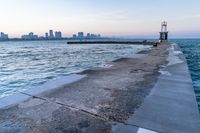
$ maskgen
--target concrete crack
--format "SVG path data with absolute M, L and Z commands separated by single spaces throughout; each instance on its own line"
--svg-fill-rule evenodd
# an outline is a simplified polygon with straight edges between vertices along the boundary
M 28 94 L 29 93 L 20 92 L 20 93 L 31 97 L 34 98 L 42 100 L 49 102 L 51 101 L 53 103 L 61 105 L 69 109 L 72 109 L 77 110 L 85 114 L 97 119 L 102 120 L 106 122 L 108 122 L 114 124 L 119 123 L 117 124 L 122 124 L 132 126 L 138 127 L 137 125 L 133 125 L 125 122 L 117 121 L 115 119 L 115 121 L 108 119 L 110 118 L 104 117 L 102 116 L 88 111 L 83 109 L 79 108 L 69 105 L 56 101 L 52 101 L 47 98 L 45 98 L 41 97 Z

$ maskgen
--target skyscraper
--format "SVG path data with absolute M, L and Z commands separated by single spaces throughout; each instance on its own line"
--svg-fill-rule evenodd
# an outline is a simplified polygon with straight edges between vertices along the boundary
M 48 33 L 45 33 L 45 38 L 48 39 L 49 37 Z
M 74 38 L 77 38 L 77 35 L 75 34 L 74 33 L 72 37 Z
M 55 32 L 55 38 L 57 39 L 61 39 L 62 37 L 62 33 L 60 31 L 56 31 L 58 32 Z
M 7 40 L 8 38 L 8 34 L 4 34 L 2 31 L 0 34 L 0 40 Z
M 52 39 L 54 38 L 54 35 L 53 30 L 49 30 L 49 38 Z
M 84 38 L 84 32 L 78 32 L 78 38 Z
M 31 33 L 30 31 L 29 36 L 31 40 L 34 36 L 34 33 L 32 32 Z
M 87 33 L 87 36 L 85 37 L 90 38 L 90 33 Z

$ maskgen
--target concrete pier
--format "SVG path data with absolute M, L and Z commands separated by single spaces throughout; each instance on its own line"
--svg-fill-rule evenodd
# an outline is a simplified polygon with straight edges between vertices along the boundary
M 162 73 L 159 77 L 157 82 L 153 88 L 151 92 L 145 99 L 143 103 L 139 109 L 135 111 L 135 112 L 128 120 L 127 124 L 136 126 L 132 129 L 130 129 L 130 133 L 134 131 L 136 127 L 140 128 L 147 129 L 151 132 L 168 133 L 200 133 L 200 122 L 199 113 L 193 88 L 189 70 L 184 56 L 180 49 L 176 44 L 172 44 L 172 46 L 169 50 L 168 65 L 159 71 Z M 118 130 L 126 130 L 128 126 L 119 124 L 114 128 L 116 128 L 115 132 L 118 132 Z
M 116 41 L 110 40 L 80 40 L 76 41 L 68 41 L 67 44 L 116 44 L 131 45 L 155 45 L 155 42 L 140 41 L 129 41 L 115 40 Z
M 96 68 L 79 73 L 76 77 L 77 81 L 66 84 L 62 84 L 58 87 L 51 87 L 51 90 L 43 88 L 41 93 L 36 93 L 33 91 L 19 92 L 18 96 L 11 96 L 15 99 L 22 98 L 16 102 L 9 101 L 9 105 L 4 99 L 4 103 L 0 102 L 0 133 L 75 133 L 160 133 L 200 133 L 200 119 L 194 92 L 190 75 L 185 58 L 177 45 L 165 42 L 149 50 L 140 52 L 132 58 L 126 58 L 117 60 L 109 64 L 109 67 L 101 68 Z

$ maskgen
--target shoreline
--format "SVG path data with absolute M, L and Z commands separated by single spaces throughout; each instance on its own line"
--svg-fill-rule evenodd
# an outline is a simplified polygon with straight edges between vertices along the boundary
M 180 53 L 172 51 L 170 43 L 164 43 L 156 47 L 140 52 L 132 58 L 126 58 L 118 59 L 110 63 L 109 67 L 89 69 L 77 74 L 87 75 L 87 76 L 75 82 L 69 84 L 50 92 L 31 97 L 25 101 L 6 109 L 0 109 L 0 132 L 13 132 L 17 131 L 22 132 L 69 132 L 99 133 L 103 132 L 108 133 L 112 132 L 116 133 L 129 131 L 135 133 L 139 131 L 149 131 L 160 132 L 164 129 L 160 129 L 163 125 L 166 133 L 168 129 L 175 129 L 165 124 L 171 119 L 160 112 L 160 107 L 168 107 L 172 101 L 172 103 L 176 102 L 173 97 L 175 95 L 170 95 L 170 102 L 165 102 L 159 106 L 154 106 L 152 100 L 148 98 L 155 98 L 153 94 L 162 88 L 155 88 L 162 78 L 166 80 L 176 77 L 180 78 L 182 76 L 174 70 L 173 66 L 186 67 L 177 58 L 171 62 L 170 67 L 168 66 L 172 58 L 167 58 L 172 54 L 178 57 Z M 195 103 L 192 90 L 186 86 L 187 93 L 189 93 L 193 107 L 189 112 L 176 109 L 173 109 L 174 113 L 179 113 L 186 117 L 190 117 L 190 112 L 197 117 L 197 112 L 195 112 Z M 177 123 L 172 124 L 190 129 L 195 132 L 199 127 L 194 127 L 195 123 L 190 123 L 186 126 L 182 123 L 182 119 L 177 116 Z M 157 102 L 164 102 L 163 98 L 169 97 L 165 91 L 163 94 L 158 93 L 161 99 Z M 157 116 L 162 122 L 151 121 L 152 124 L 147 123 L 152 116 L 155 121 Z M 193 117 L 187 119 L 193 119 L 198 124 L 197 118 Z M 187 80 L 179 80 L 182 82 L 191 83 Z M 188 107 L 187 104 L 183 104 L 184 108 Z M 153 106 L 147 109 L 146 106 L 151 105 Z M 182 70 L 186 71 L 185 67 L 180 69 Z M 171 108 L 177 107 L 172 104 Z M 189 78 L 187 72 L 185 77 Z M 178 80 L 176 86 L 180 84 Z M 180 90 L 174 94 L 179 94 Z

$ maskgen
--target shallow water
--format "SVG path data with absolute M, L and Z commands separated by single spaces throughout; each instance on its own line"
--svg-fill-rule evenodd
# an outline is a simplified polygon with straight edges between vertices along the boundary
M 0 42 L 0 98 L 11 95 L 19 91 L 23 91 L 37 87 L 43 84 L 48 81 L 64 76 L 97 66 L 102 66 L 107 63 L 116 59 L 124 57 L 132 57 L 136 53 L 150 46 L 142 46 L 120 45 L 101 45 L 97 44 L 91 45 L 84 44 L 78 45 L 67 45 L 65 41 L 23 41 L 21 42 Z
M 193 84 L 195 91 L 198 104 L 199 108 L 200 111 L 200 39 L 183 39 L 181 40 L 173 40 L 171 41 L 178 43 L 181 48 L 183 52 L 186 57 L 191 74 L 192 80 L 193 80 Z

